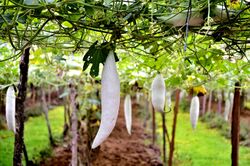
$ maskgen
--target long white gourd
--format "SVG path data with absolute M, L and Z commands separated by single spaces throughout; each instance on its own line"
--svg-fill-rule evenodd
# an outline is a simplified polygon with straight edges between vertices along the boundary
M 226 99 L 225 103 L 224 116 L 225 121 L 228 121 L 228 119 L 230 111 L 231 106 L 230 99 Z
M 13 86 L 9 86 L 11 87 L 8 87 L 6 95 L 6 117 L 8 129 L 12 130 L 15 134 L 16 129 L 15 124 L 15 112 L 16 102 L 15 91 Z
M 199 98 L 196 96 L 194 96 L 191 101 L 190 112 L 190 119 L 192 128 L 195 129 L 198 121 L 199 113 L 199 104 L 200 106 L 199 102 Z
M 110 51 L 106 60 L 102 73 L 102 77 L 101 84 L 102 84 L 101 91 L 101 107 L 102 111 L 101 116 L 101 121 L 99 129 L 95 138 L 92 145 L 92 149 L 96 148 L 98 146 L 110 135 L 112 131 L 115 126 L 118 115 L 119 110 L 120 98 L 120 83 L 115 62 L 114 53 L 113 51 Z
M 124 103 L 124 111 L 125 117 L 126 127 L 129 134 L 131 135 L 132 121 L 132 110 L 131 99 L 130 95 L 126 95 Z
M 151 86 L 152 96 L 152 104 L 155 110 L 162 112 L 164 111 L 165 99 L 165 92 L 166 92 L 164 79 L 163 78 L 161 74 L 157 74 L 157 75 L 154 79 Z

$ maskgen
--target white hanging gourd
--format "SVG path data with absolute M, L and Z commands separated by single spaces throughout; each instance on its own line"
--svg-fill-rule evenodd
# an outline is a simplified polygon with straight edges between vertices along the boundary
M 9 86 L 11 87 L 8 87 L 6 95 L 6 117 L 8 129 L 12 130 L 15 134 L 16 129 L 15 120 L 15 114 L 16 100 L 15 91 L 13 86 Z
M 165 91 L 166 93 L 165 83 L 163 78 L 161 74 L 157 74 L 153 81 L 151 86 L 152 96 L 152 104 L 155 110 L 162 112 L 164 112 L 165 100 Z
M 194 96 L 191 101 L 190 112 L 190 119 L 192 128 L 195 129 L 197 125 L 199 114 L 199 104 L 200 106 L 199 102 L 199 98 L 196 96 Z
M 101 116 L 101 121 L 99 129 L 95 138 L 92 145 L 92 149 L 93 149 L 100 145 L 111 133 L 115 126 L 118 115 L 119 110 L 120 98 L 120 83 L 115 61 L 114 52 L 110 51 L 104 64 L 104 67 L 102 72 L 101 89 L 101 107 L 102 111 Z
M 124 103 L 124 111 L 125 117 L 126 127 L 129 134 L 131 135 L 132 121 L 132 110 L 131 99 L 130 95 L 126 95 Z

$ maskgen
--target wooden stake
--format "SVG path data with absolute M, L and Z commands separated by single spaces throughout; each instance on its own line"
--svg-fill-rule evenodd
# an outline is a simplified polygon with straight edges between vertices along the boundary
M 77 166 L 78 161 L 77 158 L 77 150 L 78 146 L 77 143 L 78 133 L 77 135 L 78 124 L 77 111 L 76 100 L 75 100 L 77 95 L 75 87 L 71 84 L 69 85 L 70 91 L 70 100 L 72 111 L 72 117 L 71 115 L 72 121 L 71 119 L 72 123 L 71 130 L 72 140 L 71 149 L 72 155 L 71 162 L 71 166 Z
M 238 155 L 239 147 L 239 140 L 240 122 L 240 83 L 238 82 L 236 83 L 235 84 L 234 100 L 233 103 L 232 117 L 231 132 L 231 136 L 232 152 L 231 154 L 232 166 L 238 166 L 238 162 L 239 154 Z
M 175 141 L 176 126 L 177 122 L 178 109 L 179 105 L 180 94 L 180 90 L 178 88 L 176 91 L 175 101 L 174 112 L 173 126 L 172 131 L 172 139 L 170 143 L 170 149 L 169 156 L 168 165 L 171 166 L 172 166 L 173 160 L 174 149 Z
M 42 95 L 41 98 L 42 104 L 42 108 L 44 113 L 47 126 L 49 136 L 50 144 L 53 146 L 55 146 L 55 143 L 53 137 L 50 123 L 48 113 L 48 106 L 46 100 L 46 96 L 45 91 L 43 87 L 41 87 L 41 91 Z

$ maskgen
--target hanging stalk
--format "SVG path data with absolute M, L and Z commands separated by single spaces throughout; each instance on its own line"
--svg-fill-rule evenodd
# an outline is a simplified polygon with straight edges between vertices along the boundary
M 30 52 L 30 47 L 29 47 L 25 49 L 23 54 L 22 54 L 19 66 L 20 70 L 20 78 L 18 86 L 18 94 L 16 100 L 16 116 L 15 114 L 16 122 L 16 126 L 15 141 L 14 150 L 13 165 L 16 166 L 21 166 L 22 164 L 22 155 L 23 145 L 24 125 L 24 103 L 26 96 L 27 87 L 28 73 L 29 58 Z
M 166 163 L 166 130 L 165 117 L 165 113 L 163 112 L 161 113 L 162 117 L 162 127 L 163 131 L 162 129 L 163 134 L 162 132 L 163 138 L 163 148 L 162 146 L 163 150 L 163 161 L 165 165 Z
M 42 109 L 44 113 L 47 126 L 48 130 L 49 137 L 50 143 L 53 147 L 55 145 L 54 140 L 52 134 L 51 127 L 48 116 L 48 106 L 46 100 L 46 96 L 45 92 L 43 88 L 41 88 L 42 98 L 41 96 L 42 105 Z
M 179 104 L 180 95 L 180 91 L 178 88 L 176 91 L 175 101 L 174 112 L 173 122 L 172 133 L 172 138 L 170 144 L 170 149 L 169 156 L 168 165 L 171 166 L 172 166 L 173 160 L 174 149 L 175 143 L 175 135 L 176 131 L 177 119 Z
M 76 99 L 75 101 L 76 97 L 76 91 L 75 87 L 71 84 L 69 85 L 70 91 L 70 100 L 72 111 L 72 123 L 71 127 L 72 141 L 71 150 L 72 154 L 71 163 L 72 166 L 77 166 L 77 140 L 78 134 L 77 136 L 78 121 L 77 114 Z
M 240 83 L 238 82 L 236 83 L 235 84 L 235 88 L 233 104 L 232 116 L 231 131 L 231 136 L 232 152 L 231 154 L 232 166 L 238 166 L 238 161 L 239 153 L 238 155 L 239 147 L 239 139 L 240 121 Z

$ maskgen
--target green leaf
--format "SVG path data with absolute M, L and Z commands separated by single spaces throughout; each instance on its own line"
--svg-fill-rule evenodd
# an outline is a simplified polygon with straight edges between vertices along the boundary
M 88 68 L 89 64 L 92 64 L 90 71 L 90 74 L 92 77 L 96 77 L 99 73 L 99 67 L 100 63 L 104 64 L 104 62 L 105 62 L 109 52 L 112 48 L 111 48 L 109 43 L 107 42 L 102 43 L 101 45 L 97 45 L 98 41 L 96 41 L 96 42 L 92 44 L 86 54 L 84 55 L 83 60 L 84 62 L 85 60 L 83 67 L 83 71 L 84 71 Z M 116 54 L 115 53 L 115 58 L 117 62 L 118 60 L 118 58 Z
M 64 21 L 62 24 L 63 27 L 68 28 L 72 28 L 73 27 L 72 24 L 67 21 Z

